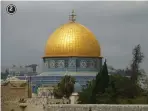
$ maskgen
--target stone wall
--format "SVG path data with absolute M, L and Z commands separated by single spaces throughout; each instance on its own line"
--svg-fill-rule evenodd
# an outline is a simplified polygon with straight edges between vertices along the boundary
M 12 86 L 11 83 L 6 84 L 8 85 L 1 85 L 1 99 L 5 101 L 15 101 L 16 99 L 23 98 L 28 98 L 28 85 L 27 85 L 23 87 Z
M 36 98 L 31 98 L 27 99 L 27 104 L 38 105 L 42 105 L 45 104 L 43 105 L 47 104 L 45 105 L 50 104 L 69 104 L 69 100 L 67 99 L 55 99 L 43 97 L 34 97 Z
M 6 81 L 5 83 L 1 84 L 1 103 L 2 111 L 12 111 L 10 110 L 15 109 L 19 111 L 20 111 L 20 110 L 16 104 L 18 104 L 18 103 L 21 98 L 23 98 L 28 99 L 26 98 L 31 97 L 30 95 L 29 97 L 29 92 L 31 96 L 31 88 L 28 88 L 28 83 L 25 81 Z
M 97 105 L 89 105 L 91 104 L 87 105 L 89 104 L 85 105 L 87 104 L 79 105 L 81 104 L 73 105 L 68 104 L 70 105 L 63 104 L 65 105 L 60 104 L 62 105 L 58 104 L 60 105 L 45 105 L 45 108 L 44 105 L 38 105 L 28 104 L 26 108 L 25 107 L 24 111 L 148 111 L 148 105 L 107 105 L 103 104 Z M 22 111 L 21 106 L 20 108 L 19 104 L 13 103 L 10 104 L 10 102 L 7 106 L 7 108 L 4 108 L 6 109 L 1 111 L 11 111 L 13 109 L 15 111 Z
M 17 101 L 12 101 L 14 102 L 10 101 L 12 102 L 8 101 L 3 101 L 5 102 L 2 102 L 1 106 L 1 110 L 4 111 L 14 111 L 12 110 L 17 111 L 21 111 L 20 107 L 18 105 Z
M 73 105 L 68 105 L 64 104 L 66 105 L 52 105 L 46 106 L 45 111 L 148 111 L 148 105 L 109 105 L 105 104 L 103 105 L 104 104 L 97 105 L 93 105 L 89 104 L 85 105 L 87 104 L 83 105 L 79 104 Z

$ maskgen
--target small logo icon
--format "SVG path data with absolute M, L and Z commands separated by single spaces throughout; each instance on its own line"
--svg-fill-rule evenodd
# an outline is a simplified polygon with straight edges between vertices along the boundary
M 16 6 L 12 4 L 11 4 L 7 6 L 6 9 L 7 13 L 11 15 L 15 14 L 17 10 Z

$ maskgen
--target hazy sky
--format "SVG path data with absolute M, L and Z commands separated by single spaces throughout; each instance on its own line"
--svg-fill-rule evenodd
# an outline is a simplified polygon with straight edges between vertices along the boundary
M 51 33 L 62 24 L 67 23 L 68 21 L 68 17 L 72 9 L 75 9 L 77 16 L 77 22 L 81 23 L 91 30 L 95 35 L 101 46 L 102 51 L 102 55 L 107 59 L 108 64 L 116 68 L 125 68 L 129 64 L 132 57 L 132 50 L 136 44 L 140 44 L 145 55 L 145 58 L 142 66 L 148 73 L 148 2 L 102 2 L 98 1 L 94 2 L 77 2 L 79 1 L 71 2 L 50 2 L 52 1 L 44 2 L 34 2 L 28 1 L 22 2 L 20 1 L 14 2 L 2 2 L 2 60 L 2 66 L 5 66 L 15 64 L 28 64 L 35 63 L 40 64 L 42 60 L 41 58 L 44 54 L 44 49 L 46 41 Z M 17 6 L 17 11 L 14 15 L 10 15 L 6 13 L 6 5 L 13 4 Z

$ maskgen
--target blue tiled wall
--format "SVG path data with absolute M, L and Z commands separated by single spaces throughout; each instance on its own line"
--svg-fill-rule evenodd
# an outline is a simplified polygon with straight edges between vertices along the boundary
M 22 77 L 18 77 L 19 79 L 23 80 L 27 79 L 25 80 L 30 80 L 30 82 L 32 86 L 32 91 L 33 93 L 37 93 L 38 86 L 39 87 L 43 85 L 56 85 L 59 81 L 60 83 L 60 81 L 63 76 L 37 76 L 27 77 L 27 78 L 23 76 Z M 87 81 L 91 80 L 95 78 L 95 76 L 72 76 L 76 79 L 76 83 L 77 82 L 81 85 L 85 85 Z
M 101 66 L 102 66 L 102 58 L 86 58 L 82 57 L 84 58 L 80 57 L 69 57 L 65 58 L 47 58 L 46 57 L 45 62 L 48 62 L 48 67 L 47 67 L 44 65 L 45 68 L 43 68 L 45 72 L 50 71 L 67 71 L 65 70 L 70 71 L 74 71 L 78 72 L 81 71 L 79 72 L 84 71 L 99 71 Z M 57 68 L 59 67 L 54 68 L 50 68 L 49 65 L 49 61 L 51 60 L 56 60 L 54 61 L 59 60 L 64 60 L 65 62 L 65 67 L 63 68 Z M 82 60 L 86 61 L 93 60 L 95 63 L 95 67 L 93 68 L 88 68 L 90 67 L 84 68 L 80 67 L 80 61 Z M 68 66 L 69 62 L 69 61 L 73 60 L 74 60 L 76 64 L 76 67 L 70 67 Z

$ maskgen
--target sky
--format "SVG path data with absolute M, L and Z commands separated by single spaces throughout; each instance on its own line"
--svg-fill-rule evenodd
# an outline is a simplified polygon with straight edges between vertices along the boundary
M 2 13 L 1 18 L 2 22 L 1 39 L 2 43 L 1 48 L 2 54 L 1 58 L 2 62 L 1 66 L 12 66 L 12 64 L 21 65 L 31 64 L 33 63 L 38 64 L 42 64 L 42 58 L 41 58 L 44 54 L 45 43 L 48 38 L 52 33 L 57 28 L 63 24 L 68 23 L 69 15 L 74 8 L 77 16 L 75 20 L 85 26 L 93 32 L 101 46 L 102 56 L 107 59 L 107 63 L 115 68 L 126 68 L 130 63 L 132 59 L 132 50 L 136 45 L 140 44 L 143 52 L 145 56 L 145 58 L 141 66 L 147 73 L 148 71 L 148 36 L 148 1 L 142 1 L 136 2 L 124 1 L 125 2 L 117 1 L 113 2 L 109 1 L 98 1 L 90 2 L 82 1 L 84 2 L 76 1 L 62 2 L 54 1 L 56 2 L 50 1 L 43 2 L 39 1 L 19 1 L 15 2 L 13 1 L 7 2 L 9 1 L 4 1 L 1 3 L 2 7 L 1 9 Z M 9 4 L 13 4 L 17 7 L 17 11 L 14 15 L 10 15 L 6 12 L 6 8 Z

